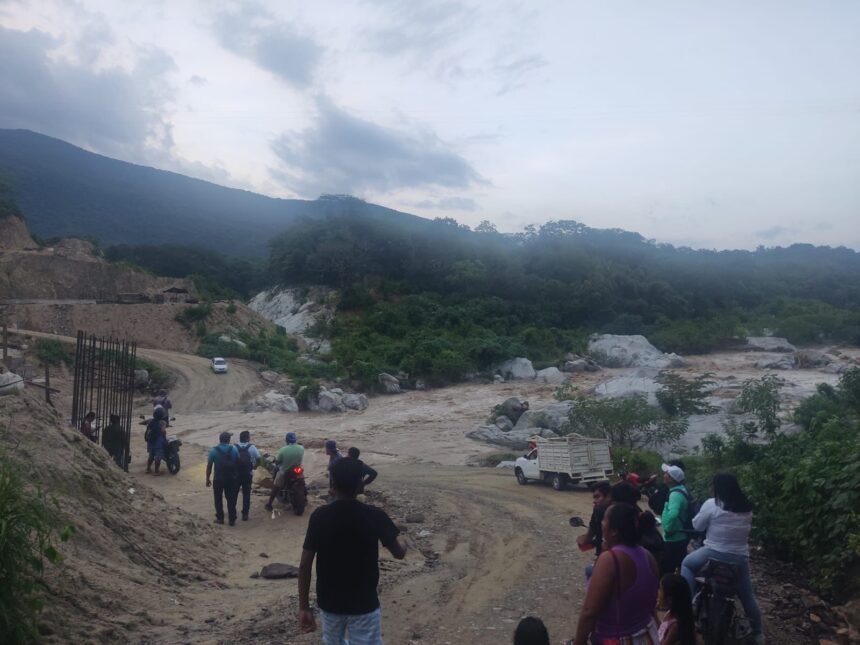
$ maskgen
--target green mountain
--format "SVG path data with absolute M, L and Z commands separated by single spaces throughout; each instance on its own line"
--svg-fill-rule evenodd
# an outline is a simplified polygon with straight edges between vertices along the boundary
M 67 236 L 92 236 L 107 244 L 166 244 L 200 246 L 230 255 L 246 257 L 263 257 L 268 255 L 268 241 L 300 219 L 357 214 L 374 219 L 422 219 L 346 196 L 326 196 L 314 201 L 271 198 L 248 191 L 229 188 L 178 174 L 125 162 L 92 153 L 60 140 L 25 130 L 0 130 L 0 176 L 9 184 L 32 232 L 42 237 Z

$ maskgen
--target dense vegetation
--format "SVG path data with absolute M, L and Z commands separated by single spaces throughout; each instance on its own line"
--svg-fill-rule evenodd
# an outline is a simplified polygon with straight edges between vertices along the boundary
M 247 300 L 264 287 L 266 278 L 264 264 L 259 260 L 250 260 L 232 257 L 199 247 L 174 245 L 141 245 L 137 246 L 125 245 L 114 245 L 106 248 L 103 253 L 106 260 L 113 262 L 124 262 L 159 276 L 179 278 L 192 278 L 199 293 L 217 299 L 234 297 Z
M 588 332 L 645 334 L 659 349 L 684 353 L 704 352 L 730 344 L 745 334 L 768 330 L 802 344 L 824 340 L 860 342 L 860 255 L 852 250 L 804 245 L 753 251 L 698 251 L 654 243 L 632 232 L 593 229 L 573 221 L 554 222 L 513 235 L 501 235 L 487 221 L 472 231 L 450 219 L 386 221 L 353 215 L 303 221 L 271 242 L 270 279 L 288 284 L 324 284 L 341 290 L 340 312 L 330 330 L 336 358 L 352 377 L 368 382 L 381 371 L 405 371 L 437 383 L 457 380 L 468 372 L 479 372 L 504 359 L 523 354 L 536 361 L 556 361 L 567 351 L 582 349 Z
M 726 436 L 710 435 L 703 441 L 701 455 L 683 457 L 689 485 L 700 500 L 711 496 L 710 481 L 716 472 L 735 472 L 754 504 L 754 538 L 771 552 L 802 565 L 815 586 L 827 594 L 840 596 L 860 590 L 860 458 L 860 367 L 843 374 L 836 387 L 820 383 L 816 393 L 802 402 L 792 415 L 803 430 L 791 435 L 776 433 L 779 422 L 773 411 L 778 408 L 780 383 L 769 376 L 745 382 L 740 409 L 755 413 L 755 421 L 740 427 L 728 423 Z M 658 472 L 663 458 L 657 453 L 629 448 L 613 449 L 617 468 L 622 464 L 641 475 Z

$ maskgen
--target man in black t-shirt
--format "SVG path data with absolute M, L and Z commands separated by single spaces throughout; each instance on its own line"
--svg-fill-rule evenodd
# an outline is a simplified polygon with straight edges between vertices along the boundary
M 332 503 L 317 508 L 310 518 L 303 548 L 299 574 L 299 625 L 303 632 L 315 632 L 316 624 L 309 602 L 310 582 L 313 562 L 316 557 L 317 603 L 321 611 L 324 643 L 343 643 L 346 636 L 360 643 L 381 643 L 381 616 L 377 588 L 379 579 L 378 546 L 380 542 L 398 559 L 405 557 L 406 548 L 398 539 L 399 530 L 383 510 L 358 502 L 356 495 L 362 479 L 362 469 L 359 461 L 348 456 L 332 462 L 330 472 Z

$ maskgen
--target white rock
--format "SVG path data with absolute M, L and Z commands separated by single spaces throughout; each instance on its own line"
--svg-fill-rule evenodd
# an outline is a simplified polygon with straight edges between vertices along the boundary
M 784 355 L 782 356 L 761 360 L 756 362 L 756 367 L 763 369 L 790 370 L 795 369 L 796 365 L 795 355 Z
M 785 338 L 764 336 L 762 337 L 747 337 L 747 342 L 746 349 L 756 351 L 785 352 L 792 352 L 796 351 L 796 347 L 791 344 Z
M 298 412 L 299 408 L 294 398 L 273 390 L 270 390 L 257 397 L 249 404 L 245 408 L 245 412 L 250 412 L 273 411 L 291 413 Z
M 0 396 L 2 396 L 20 393 L 24 389 L 24 385 L 22 377 L 12 372 L 7 372 L 5 373 L 0 373 Z
M 537 380 L 542 381 L 545 383 L 550 384 L 557 385 L 565 382 L 567 379 L 563 373 L 555 367 L 551 367 L 538 371 L 536 375 Z
M 401 392 L 399 380 L 395 377 L 386 373 L 380 373 L 378 377 L 379 384 L 383 387 L 383 392 L 390 394 L 396 394 Z
M 657 370 L 641 369 L 631 375 L 615 377 L 599 384 L 595 388 L 595 393 L 598 397 L 607 398 L 624 398 L 642 394 L 646 396 L 649 404 L 653 406 L 659 405 L 655 394 L 663 387 L 655 379 L 658 374 Z
M 534 368 L 530 360 L 522 357 L 517 357 L 504 362 L 497 368 L 496 372 L 501 375 L 507 380 L 527 380 L 534 379 L 536 375 Z
M 589 341 L 588 350 L 600 364 L 606 367 L 643 367 L 663 369 L 671 367 L 681 367 L 686 364 L 685 360 L 676 354 L 664 354 L 652 345 L 643 335 L 618 335 L 604 334 L 602 335 L 593 335 Z
M 329 413 L 342 412 L 346 409 L 341 396 L 333 391 L 321 389 L 317 398 L 317 405 L 320 411 Z
M 367 397 L 363 394 L 358 394 L 348 393 L 343 395 L 342 400 L 343 403 L 346 408 L 356 410 L 366 410 L 369 406 L 369 402 Z

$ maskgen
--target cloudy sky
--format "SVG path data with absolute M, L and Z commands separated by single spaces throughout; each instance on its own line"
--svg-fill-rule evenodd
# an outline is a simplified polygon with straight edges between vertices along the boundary
M 592 226 L 626 228 L 660 241 L 709 248 L 751 248 L 800 242 L 860 247 L 860 2 L 819 0 L 599 1 L 324 0 L 319 2 L 98 1 L 0 0 L 0 127 L 30 128 L 100 153 L 274 196 L 314 198 L 323 193 L 345 193 L 428 217 L 452 217 L 471 226 L 487 218 L 505 232 L 553 219 L 575 219 Z

